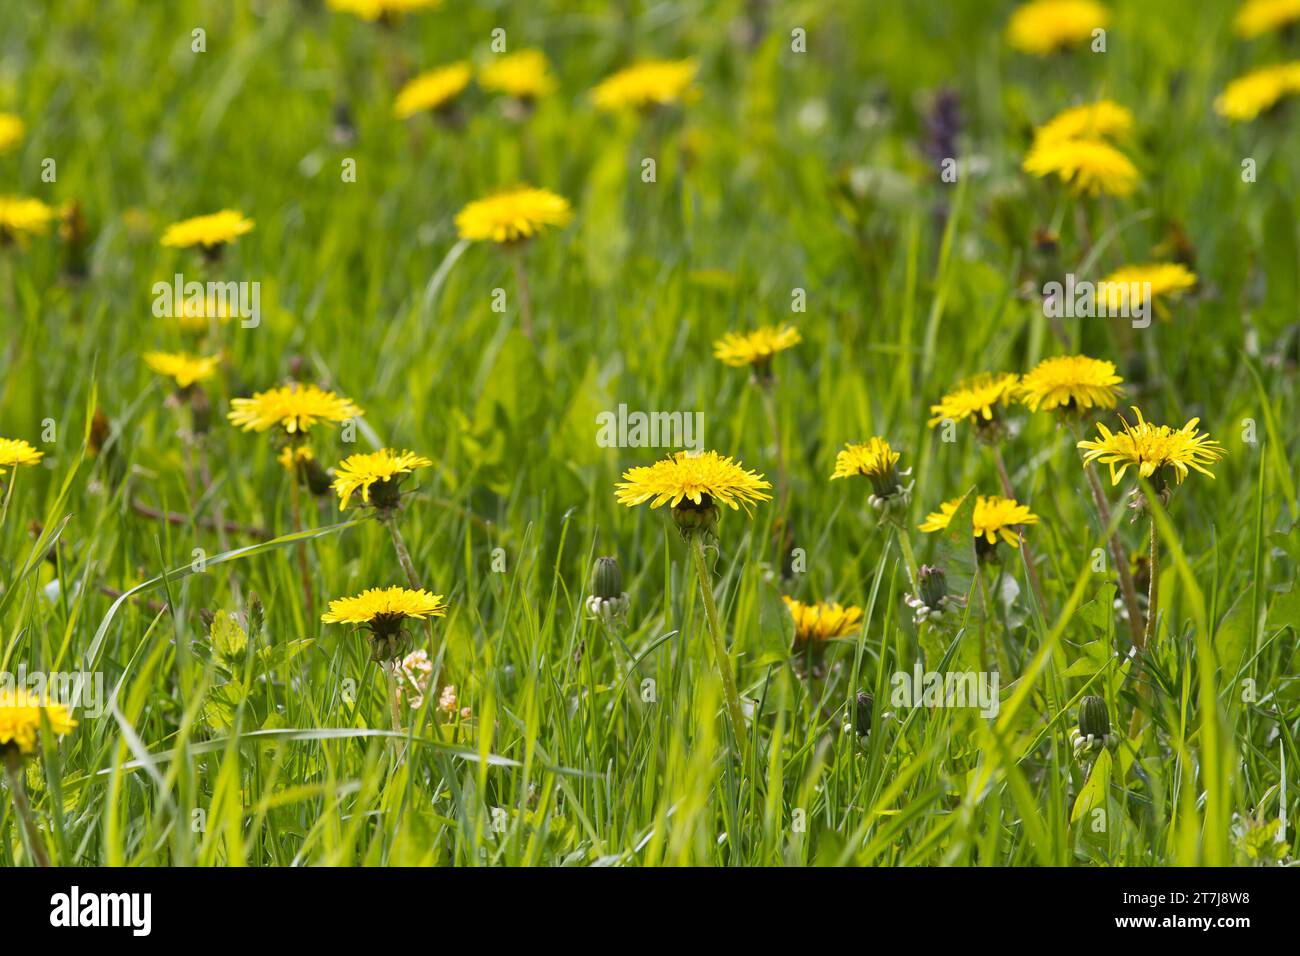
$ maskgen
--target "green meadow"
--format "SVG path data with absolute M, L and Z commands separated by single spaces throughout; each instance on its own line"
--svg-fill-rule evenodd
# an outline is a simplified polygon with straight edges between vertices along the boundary
M 1013 49 L 1006 38 L 1014 2 L 460 2 L 375 23 L 315 0 L 63 0 L 0 5 L 0 110 L 22 118 L 23 141 L 0 157 L 0 194 L 40 199 L 59 213 L 41 235 L 0 241 L 0 438 L 25 440 L 43 454 L 0 475 L 0 672 L 83 676 L 73 730 L 50 732 L 0 788 L 0 865 L 1015 866 L 1290 865 L 1300 815 L 1296 361 L 1300 360 L 1300 179 L 1295 103 L 1231 124 L 1214 100 L 1235 76 L 1300 55 L 1285 30 L 1247 40 L 1233 34 L 1236 3 L 1111 0 L 1104 53 L 1086 44 L 1042 58 Z M 345 455 L 408 448 L 432 461 L 404 481 L 393 519 L 409 552 L 415 583 L 445 597 L 447 616 L 407 622 L 408 650 L 424 650 L 435 679 L 415 708 L 408 693 L 393 730 L 389 681 L 362 628 L 321 621 L 331 600 L 410 582 L 388 529 L 367 509 L 312 490 L 279 463 L 273 434 L 239 430 L 226 419 L 233 401 L 289 382 L 318 385 L 352 400 L 363 414 L 310 430 L 315 462 L 332 469 Z M 739 746 L 711 643 L 698 572 L 667 507 L 623 507 L 614 488 L 629 468 L 651 465 L 677 450 L 599 440 L 602 412 L 677 413 L 701 424 L 700 448 L 735 458 L 773 483 L 771 500 L 723 510 L 707 568 L 749 746 Z M 1124 381 L 1117 405 L 1074 422 L 1012 402 L 997 410 L 1003 431 L 991 445 L 967 422 L 930 427 L 931 404 L 981 372 L 1027 373 L 1044 358 L 1081 354 L 1112 362 Z M 1082 195 L 1021 169 L 1037 128 L 1071 105 L 1111 99 L 1133 112 L 1123 149 L 1141 175 L 1131 195 Z M 1211 477 L 1194 472 L 1162 498 L 1133 468 L 1113 487 L 1106 465 L 1092 464 L 1109 503 L 1104 523 L 1075 444 L 1138 407 L 1149 422 L 1198 428 L 1223 446 Z M 556 86 L 523 111 L 472 81 L 450 109 L 394 117 L 393 98 L 412 75 L 458 60 L 479 69 L 502 53 L 540 49 Z M 1098 279 L 1127 264 L 1183 262 L 1195 288 L 1157 301 L 1148 326 L 1123 317 L 1049 316 L 1043 285 Z M 525 182 L 567 198 L 573 219 L 508 248 L 460 239 L 455 216 L 469 202 Z M 202 342 L 159 314 L 158 286 L 183 281 L 257 283 L 258 315 L 213 322 Z M 591 91 L 604 78 L 641 59 L 694 59 L 693 91 L 643 110 L 597 109 Z M 866 477 L 829 480 L 844 444 L 882 435 L 901 456 L 911 501 L 896 530 L 869 503 Z M 1039 518 L 1022 537 L 976 556 L 970 494 L 943 534 L 916 527 L 947 501 L 971 493 L 1014 496 Z M 782 600 L 835 601 L 862 610 L 860 627 L 829 642 L 816 674 L 793 649 L 795 623 Z M 899 703 L 897 675 L 975 673 L 996 679 L 992 708 Z M 803 340 L 772 359 L 769 385 L 713 356 L 725 333 L 788 323 Z M 255 223 L 216 257 L 159 242 L 169 224 L 227 208 Z M 903 540 L 962 600 L 944 625 L 917 624 Z M 1112 534 L 1147 607 L 1154 525 L 1158 617 L 1142 653 L 1125 615 Z M 141 357 L 148 351 L 220 355 L 217 373 L 185 394 Z M 620 620 L 593 618 L 593 562 L 613 555 L 628 610 Z M 1079 753 L 1073 742 L 1084 697 L 1101 697 L 1114 739 Z

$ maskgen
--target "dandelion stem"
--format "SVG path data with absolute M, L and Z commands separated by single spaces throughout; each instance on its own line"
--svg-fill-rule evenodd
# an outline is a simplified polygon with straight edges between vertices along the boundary
M 1158 538 L 1155 517 L 1152 513 L 1150 524 L 1148 604 L 1145 631 L 1142 642 L 1137 648 L 1138 656 L 1134 666 L 1134 678 L 1139 680 L 1139 700 L 1146 700 L 1149 684 L 1141 680 L 1142 657 L 1147 647 L 1153 646 L 1158 620 L 1159 577 Z M 1141 723 L 1141 703 L 1134 710 L 1130 721 L 1129 739 L 1135 738 Z
M 521 249 L 512 249 L 509 254 L 520 304 L 520 318 L 521 330 L 530 341 L 535 341 L 533 322 L 533 313 L 531 291 Z
M 760 390 L 772 440 L 775 446 L 775 458 L 777 474 L 777 515 L 782 520 L 786 515 L 789 493 L 788 473 L 776 400 L 774 374 L 770 374 L 767 378 L 760 380 Z
M 1157 532 L 1154 514 L 1151 519 L 1150 532 L 1149 568 L 1150 576 L 1148 595 L 1148 605 L 1144 638 L 1138 649 L 1141 654 L 1154 643 L 1158 618 L 1159 557 Z
M 18 816 L 22 819 L 32 854 L 38 866 L 49 868 L 51 864 L 25 792 L 22 757 L 14 746 L 4 747 L 4 761 L 13 803 Z
M 1022 532 L 1019 535 L 1023 558 L 1027 569 L 1027 575 L 1041 614 L 1045 616 L 1047 608 L 1032 552 Z M 1001 451 L 997 444 L 992 445 L 995 461 L 1004 495 L 1008 498 L 1015 499 L 1015 495 Z
M 394 659 L 386 662 L 384 669 L 387 680 L 387 695 L 389 699 L 390 716 L 393 730 L 398 734 L 404 733 L 402 726 L 399 689 L 397 677 L 398 661 Z
M 19 468 L 13 468 L 6 484 L 3 500 L 3 504 L 0 508 L 0 529 L 4 526 L 10 506 L 11 501 L 17 481 Z
M 743 760 L 750 750 L 744 717 L 720 625 L 709 572 L 707 568 L 703 543 L 699 534 L 691 534 L 691 546 L 702 592 L 716 667 L 721 677 L 726 702 L 738 752 Z
M 901 521 L 893 523 L 894 534 L 904 559 L 912 591 L 919 596 L 919 570 L 909 538 L 901 525 Z
M 297 549 L 300 574 L 307 614 L 310 620 L 314 613 L 314 601 L 307 556 L 306 543 L 304 539 L 298 543 Z M 290 472 L 290 493 L 293 528 L 296 533 L 304 530 L 302 518 L 299 483 L 300 477 L 295 466 Z
M 388 528 L 398 560 L 405 574 L 412 589 L 418 590 L 422 588 L 417 576 L 414 565 L 401 533 L 397 525 L 395 513 L 390 512 L 381 519 L 382 523 Z
M 388 509 L 386 514 L 382 515 L 380 521 L 388 528 L 395 552 L 412 589 L 421 591 L 424 587 L 419 581 L 414 564 L 397 523 L 396 509 Z M 441 693 L 443 686 L 441 668 L 432 677 L 431 685 L 436 701 Z M 429 642 L 428 653 L 432 654 L 434 650 L 434 637 L 433 620 L 431 616 L 424 619 Z
M 1140 654 L 1145 644 L 1135 584 L 1130 568 L 1117 532 L 1110 532 L 1107 541 L 1112 560 L 1116 567 L 1122 599 L 1128 616 L 1133 642 Z M 1100 522 L 1105 529 L 1111 529 L 1112 514 L 1099 479 L 1094 469 L 1085 465 L 1083 469 L 1088 479 L 1093 500 Z M 1077 425 L 1074 429 L 1076 441 L 1080 440 Z

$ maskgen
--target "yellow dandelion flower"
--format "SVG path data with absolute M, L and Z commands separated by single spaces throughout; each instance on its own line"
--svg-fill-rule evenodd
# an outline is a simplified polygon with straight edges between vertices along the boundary
M 1091 0 L 1033 0 L 1016 8 L 1007 23 L 1007 41 L 1016 49 L 1033 55 L 1046 56 L 1056 51 L 1082 44 L 1091 39 L 1094 30 L 1108 26 L 1110 16 L 1107 8 Z
M 63 736 L 71 732 L 77 724 L 66 707 L 32 694 L 22 688 L 10 689 L 0 689 L 0 751 L 13 746 L 23 755 L 35 754 L 38 734 L 42 726 L 42 713 L 50 729 L 56 736 Z
M 367 21 L 374 21 L 396 17 L 408 13 L 436 9 L 442 5 L 442 0 L 328 0 L 328 6 L 335 11 L 349 13 Z
M 237 211 L 228 209 L 211 214 L 199 216 L 173 223 L 166 228 L 161 239 L 161 245 L 167 247 L 184 248 L 200 246 L 206 249 L 233 242 L 254 228 L 254 222 Z
M 497 243 L 510 243 L 529 238 L 548 226 L 562 227 L 572 219 L 570 203 L 562 197 L 545 189 L 517 187 L 468 203 L 456 216 L 455 223 L 461 238 L 476 241 L 490 240 Z
M 1154 425 L 1146 421 L 1138 408 L 1132 406 L 1138 422 L 1132 426 L 1125 420 L 1120 431 L 1113 433 L 1103 424 L 1098 423 L 1098 439 L 1079 441 L 1078 447 L 1084 450 L 1085 467 L 1096 461 L 1108 464 L 1113 485 L 1117 485 L 1130 466 L 1136 467 L 1140 477 L 1164 480 L 1163 468 L 1172 468 L 1177 483 L 1181 484 L 1190 468 L 1213 478 L 1207 467 L 1226 455 L 1226 451 L 1206 434 L 1198 431 L 1199 418 L 1194 418 L 1178 429 L 1163 425 Z
M 47 231 L 49 224 L 56 216 L 55 210 L 43 202 L 33 198 L 0 195 L 0 245 L 15 241 L 21 243 L 26 241 L 30 236 L 42 235 Z
M 448 606 L 442 594 L 432 594 L 423 589 L 413 590 L 398 586 L 385 588 L 371 588 L 356 596 L 331 600 L 329 609 L 320 619 L 325 623 L 340 623 L 361 625 L 370 631 L 371 653 L 372 660 L 393 666 L 407 653 L 409 641 L 402 628 L 406 621 L 446 616 Z
M 1094 196 L 1103 193 L 1119 197 L 1129 196 L 1135 190 L 1140 178 L 1137 168 L 1123 153 L 1110 144 L 1099 139 L 1076 138 L 1052 142 L 1034 144 L 1022 165 L 1023 170 L 1039 178 L 1054 174 L 1063 182 L 1071 184 L 1076 193 Z
M 279 426 L 287 435 L 304 434 L 319 420 L 328 424 L 362 416 L 363 411 L 350 400 L 315 386 L 294 383 L 254 394 L 251 398 L 236 398 L 231 401 L 232 410 L 227 415 L 230 422 L 243 430 L 262 432 Z
M 1176 298 L 1196 285 L 1197 276 L 1183 265 L 1178 263 L 1152 263 L 1126 266 L 1112 272 L 1098 284 L 1098 301 L 1104 304 L 1110 314 L 1117 314 L 1127 302 L 1128 309 L 1138 308 L 1149 299 Z
M 203 332 L 208 330 L 213 319 L 222 324 L 231 320 L 235 314 L 232 300 L 228 297 L 208 294 L 201 298 L 185 298 L 175 316 L 175 321 L 182 330 L 189 332 Z
M 761 327 L 749 333 L 727 333 L 714 343 L 714 356 L 728 366 L 738 367 L 766 364 L 777 353 L 793 347 L 801 341 L 801 335 L 795 327 L 787 325 Z
M 19 116 L 5 112 L 0 112 L 0 155 L 4 155 L 18 146 L 22 141 L 25 135 L 25 124 Z
M 864 476 L 870 481 L 873 491 L 867 499 L 872 508 L 888 515 L 901 514 L 910 504 L 911 482 L 904 486 L 903 479 L 911 473 L 910 469 L 900 472 L 897 466 L 901 456 L 882 438 L 874 436 L 864 444 L 847 443 L 844 449 L 838 452 L 831 480 L 855 476 Z
M 1129 109 L 1111 100 L 1102 100 L 1097 102 L 1074 107 L 1061 112 L 1035 131 L 1034 146 L 1045 146 L 1075 139 L 1102 140 L 1125 136 L 1132 131 L 1134 123 L 1133 114 Z
M 790 612 L 795 624 L 795 643 L 820 642 L 851 635 L 860 629 L 864 612 L 862 608 L 855 606 L 845 607 L 833 602 L 805 603 L 784 595 L 783 600 Z
M 866 444 L 846 443 L 846 448 L 838 452 L 834 472 L 831 476 L 831 480 L 860 475 L 870 477 L 887 475 L 893 472 L 900 458 L 900 453 L 893 450 L 887 441 L 874 435 Z
M 0 475 L 4 475 L 8 468 L 21 465 L 33 465 L 39 462 L 44 453 L 37 450 L 25 440 L 0 438 Z
M 691 85 L 699 68 L 695 59 L 645 61 L 619 71 L 604 80 L 593 90 L 592 97 L 595 104 L 600 110 L 613 111 L 628 108 L 643 109 L 652 106 L 669 104 L 684 99 L 691 91 Z
M 448 607 L 443 595 L 430 593 L 424 589 L 413 590 L 398 586 L 385 588 L 371 588 L 356 596 L 330 600 L 328 611 L 321 616 L 322 622 L 364 625 L 380 631 L 387 631 L 399 626 L 406 619 L 423 619 L 429 617 L 445 617 Z
M 1238 36 L 1249 39 L 1274 31 L 1300 20 L 1300 0 L 1248 0 L 1239 10 L 1233 22 L 1234 29 Z
M 972 521 L 974 536 L 986 546 L 996 545 L 999 538 L 1015 547 L 1019 547 L 1018 535 L 1014 529 L 1019 525 L 1036 524 L 1039 519 L 1028 507 L 1011 498 L 977 495 Z M 942 503 L 938 512 L 931 513 L 918 527 L 922 532 L 935 532 L 947 528 L 953 516 L 964 499 L 958 498 Z
M 391 507 L 397 505 L 400 477 L 418 468 L 432 466 L 432 460 L 408 451 L 397 453 L 389 449 L 382 449 L 373 453 L 352 455 L 344 459 L 335 470 L 336 476 L 332 486 L 340 498 L 339 511 L 345 510 L 351 496 L 360 489 L 362 502 L 372 503 L 378 507 Z
M 929 407 L 933 416 L 927 424 L 932 428 L 947 419 L 957 423 L 971 417 L 977 420 L 992 421 L 996 408 L 1006 405 L 1015 395 L 1019 382 L 1019 377 L 1011 373 L 982 373 L 960 383 L 954 390 L 944 395 L 938 403 Z
M 534 49 L 526 49 L 512 54 L 501 56 L 481 68 L 479 75 L 479 83 L 485 90 L 501 93 L 519 99 L 535 99 L 550 93 L 555 89 L 555 80 L 550 73 L 547 59 L 542 51 Z
M 650 466 L 633 467 L 624 473 L 622 482 L 617 485 L 616 497 L 619 503 L 631 507 L 650 501 L 652 510 L 668 503 L 676 510 L 685 500 L 699 509 L 717 503 L 737 509 L 743 505 L 748 512 L 753 503 L 770 500 L 770 496 L 764 492 L 772 486 L 759 473 L 745 469 L 730 457 L 722 457 L 714 450 L 697 455 L 681 451 Z
M 278 463 L 287 470 L 291 471 L 298 465 L 315 461 L 315 454 L 311 447 L 305 444 L 291 444 L 283 447 L 277 456 Z
M 1230 82 L 1215 102 L 1215 111 L 1232 122 L 1243 122 L 1251 120 L 1275 106 L 1283 98 L 1300 92 L 1300 61 L 1289 62 L 1257 69 Z
M 1018 399 L 1032 411 L 1062 409 L 1114 408 L 1122 378 L 1116 374 L 1116 368 L 1113 362 L 1095 359 L 1082 355 L 1052 357 L 1042 361 L 1021 379 L 1018 394 Z
M 204 381 L 214 376 L 220 364 L 220 356 L 197 356 L 186 353 L 170 353 L 153 351 L 144 354 L 143 359 L 146 365 L 156 373 L 173 379 L 178 388 L 186 389 L 198 382 Z
M 468 86 L 472 73 L 470 63 L 461 61 L 422 73 L 403 85 L 394 102 L 394 113 L 397 118 L 404 119 L 423 111 L 445 109 Z

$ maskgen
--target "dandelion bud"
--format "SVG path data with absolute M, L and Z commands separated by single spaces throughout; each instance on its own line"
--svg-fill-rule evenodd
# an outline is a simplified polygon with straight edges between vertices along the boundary
M 1108 713 L 1104 700 L 1098 696 L 1089 696 L 1082 699 L 1079 712 L 1079 728 L 1081 734 L 1102 737 L 1110 733 L 1110 725 Z
M 619 564 L 615 557 L 603 556 L 596 559 L 592 574 L 592 593 L 587 602 L 588 608 L 592 616 L 609 623 L 621 620 L 626 613 L 629 603 L 628 596 L 622 591 L 622 576 Z
M 595 596 L 605 599 L 615 598 L 623 594 L 621 569 L 616 558 L 611 556 L 603 556 L 596 559 L 592 577 L 592 591 Z
M 1110 745 L 1114 739 L 1111 730 L 1108 712 L 1104 699 L 1098 696 L 1087 696 L 1082 699 L 1079 708 L 1079 724 L 1072 741 L 1076 755 L 1098 751 Z
M 868 735 L 872 728 L 872 718 L 874 707 L 874 701 L 872 696 L 863 691 L 859 691 L 856 696 L 853 712 L 854 716 L 853 723 L 855 732 L 860 738 Z
M 906 603 L 914 609 L 916 624 L 928 621 L 935 623 L 944 621 L 949 615 L 949 610 L 962 606 L 963 600 L 958 596 L 949 594 L 945 573 L 941 568 L 923 565 L 919 569 L 917 575 L 918 594 L 907 596 Z
M 918 572 L 922 600 L 929 606 L 938 607 L 947 595 L 946 575 L 942 569 L 934 566 L 922 566 Z
M 87 258 L 87 247 L 89 235 L 82 205 L 78 200 L 72 200 L 65 204 L 60 211 L 60 236 L 65 245 L 64 273 L 68 278 L 76 280 L 85 278 L 88 273 Z
M 206 391 L 200 386 L 196 384 L 183 391 L 187 395 L 191 411 L 192 428 L 195 435 L 203 435 L 209 430 L 212 417 L 212 404 Z

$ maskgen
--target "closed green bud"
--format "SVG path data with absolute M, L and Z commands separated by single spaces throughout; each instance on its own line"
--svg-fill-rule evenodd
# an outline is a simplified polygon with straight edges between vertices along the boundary
M 872 696 L 866 692 L 860 691 L 856 696 L 854 708 L 854 729 L 859 737 L 866 737 L 872 728 L 874 701 Z
M 920 595 L 925 605 L 931 608 L 940 608 L 948 592 L 945 573 L 941 568 L 922 565 L 918 571 L 918 575 L 920 590 Z
M 1072 734 L 1072 743 L 1076 757 L 1081 757 L 1098 752 L 1114 743 L 1116 738 L 1112 735 L 1108 712 L 1104 699 L 1098 696 L 1087 696 L 1080 701 L 1078 729 Z
M 1102 738 L 1110 733 L 1110 723 L 1107 709 L 1104 699 L 1098 696 L 1087 696 L 1082 699 L 1079 709 L 1079 732 L 1083 737 L 1091 736 Z
M 619 598 L 623 592 L 621 568 L 616 557 L 609 556 L 597 557 L 592 574 L 592 592 L 594 596 L 606 600 Z

